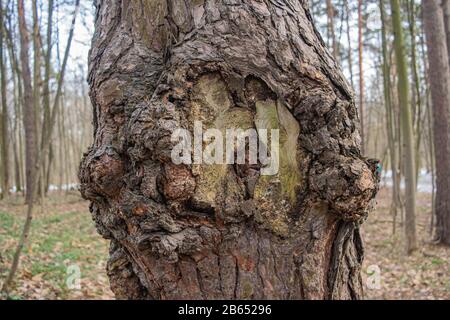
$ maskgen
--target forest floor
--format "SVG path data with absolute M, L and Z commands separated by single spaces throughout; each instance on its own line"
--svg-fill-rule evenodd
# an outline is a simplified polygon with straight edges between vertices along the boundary
M 24 249 L 14 288 L 10 294 L 12 299 L 112 299 L 113 295 L 109 288 L 109 284 L 105 270 L 108 253 L 108 242 L 98 235 L 88 210 L 88 203 L 80 198 L 79 194 L 74 191 L 66 194 L 52 193 L 45 201 L 44 206 L 36 206 L 29 242 L 31 244 Z M 0 203 L 0 284 L 5 278 L 23 225 L 25 208 L 22 197 L 16 197 Z M 80 278 L 79 289 L 75 280 L 79 271 Z
M 382 189 L 378 196 L 376 209 L 369 217 L 362 227 L 362 233 L 365 245 L 365 257 L 363 269 L 363 278 L 367 284 L 367 276 L 372 277 L 374 272 L 380 272 L 380 286 L 369 286 L 376 288 L 371 289 L 366 287 L 365 292 L 366 299 L 450 299 L 450 248 L 430 243 L 431 195 L 427 193 L 418 193 L 416 202 L 417 206 L 416 223 L 419 249 L 409 256 L 405 255 L 402 228 L 399 222 L 394 235 L 393 230 L 393 225 L 390 213 L 391 193 L 389 189 Z M 396 220 L 401 221 L 400 216 Z M 374 281 L 369 281 L 372 285 Z
M 108 254 L 108 243 L 98 235 L 88 212 L 88 204 L 79 197 L 76 192 L 65 194 L 52 193 L 43 206 L 37 206 L 29 243 L 24 252 L 10 298 L 15 299 L 112 299 L 113 295 L 109 288 L 105 267 Z M 366 249 L 363 275 L 364 283 L 371 282 L 370 288 L 365 289 L 367 299 L 450 299 L 450 248 L 429 244 L 430 200 L 429 194 L 418 194 L 418 208 L 417 225 L 420 249 L 410 256 L 404 256 L 400 225 L 395 236 L 392 232 L 392 219 L 389 214 L 389 190 L 384 189 L 379 193 L 377 209 L 364 224 L 363 233 Z M 0 283 L 5 278 L 24 219 L 24 211 L 23 198 L 12 197 L 8 200 L 0 203 Z M 81 280 L 78 288 L 75 279 L 79 272 Z M 379 283 L 373 279 L 379 275 Z

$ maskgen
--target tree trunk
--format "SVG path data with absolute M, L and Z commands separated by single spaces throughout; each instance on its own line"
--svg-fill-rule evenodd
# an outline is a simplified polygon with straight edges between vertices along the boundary
M 44 138 L 43 138 L 46 134 L 47 130 L 50 125 L 49 123 L 50 119 L 50 86 L 52 46 L 53 22 L 54 0 L 48 0 L 48 12 L 47 35 L 47 41 L 45 56 L 45 71 L 43 89 L 43 96 L 44 114 L 41 139 L 41 149 L 45 143 Z M 52 163 L 53 157 L 53 148 L 54 147 L 50 146 L 49 154 L 47 162 L 47 168 L 43 171 L 46 172 L 45 184 L 44 182 L 45 189 L 44 192 L 47 193 L 49 188 L 50 180 L 50 171 Z
M 353 54 L 351 37 L 350 16 L 349 2 L 348 0 L 344 0 L 344 4 L 346 13 L 346 25 L 347 45 L 348 47 L 347 52 L 348 66 L 350 78 L 350 83 L 352 88 L 354 88 L 353 64 L 353 58 L 352 56 Z
M 364 93 L 364 73 L 363 50 L 363 4 L 362 0 L 358 0 L 358 44 L 359 66 L 359 107 L 361 127 L 362 149 L 363 153 L 365 152 L 365 148 L 367 139 L 365 137 L 365 130 L 364 107 L 364 103 L 365 98 Z
M 424 13 L 424 23 L 428 50 L 429 72 L 429 77 L 432 100 L 432 107 L 434 123 L 433 127 L 434 131 L 434 145 L 438 147 L 435 148 L 436 182 L 437 191 L 436 196 L 436 225 L 435 235 L 440 242 L 450 244 L 450 142 L 449 113 L 448 108 L 450 104 L 450 71 L 447 46 L 445 35 L 445 31 L 443 13 L 437 1 L 422 1 Z
M 11 19 L 9 16 L 6 24 L 2 25 L 9 55 L 10 68 L 14 84 L 13 97 L 14 95 L 14 131 L 16 136 L 15 141 L 12 145 L 14 149 L 14 152 L 17 158 L 15 170 L 16 184 L 16 192 L 22 192 L 23 179 L 24 175 L 23 170 L 23 153 L 22 122 L 22 106 L 23 102 L 22 85 L 22 74 L 21 74 L 18 60 L 16 56 L 16 48 L 12 38 L 10 29 L 11 23 Z M 7 24 L 10 27 L 5 27 Z
M 400 191 L 397 187 L 398 186 L 397 179 L 398 149 L 396 145 L 396 141 L 394 125 L 394 118 L 391 91 L 391 83 L 392 85 L 390 70 L 390 65 L 388 55 L 387 35 L 386 28 L 386 21 L 385 0 L 380 0 L 379 3 L 380 8 L 381 30 L 382 51 L 383 63 L 383 86 L 384 100 L 386 112 L 386 127 L 392 174 L 393 185 L 392 192 L 391 214 L 393 217 L 393 234 L 395 234 L 396 228 L 396 222 L 398 210 L 401 206 Z
M 328 21 L 327 25 L 329 36 L 330 39 L 331 37 L 332 45 L 332 51 L 333 57 L 337 62 L 338 58 L 337 41 L 336 42 L 335 25 L 334 21 L 335 15 L 335 10 L 331 0 L 326 0 L 327 17 Z
M 3 9 L 3 5 L 2 0 L 0 0 L 0 70 L 0 74 L 1 78 L 0 83 L 2 111 L 1 112 L 1 124 L 0 122 L 2 140 L 1 138 L 1 155 L 2 167 L 1 177 L 2 181 L 1 186 L 2 192 L 1 194 L 2 198 L 9 195 L 10 185 L 9 179 L 10 175 L 9 153 L 8 128 L 8 117 L 6 81 L 6 77 L 7 75 L 5 66 L 4 49 L 4 23 L 3 18 L 6 10 Z
M 413 140 L 413 128 L 411 111 L 411 107 L 409 99 L 409 90 L 408 69 L 405 56 L 403 32 L 401 22 L 400 7 L 399 0 L 391 0 L 392 19 L 395 39 L 394 41 L 395 53 L 398 71 L 398 94 L 401 116 L 401 127 L 403 136 L 404 146 L 405 166 L 404 170 L 405 180 L 405 224 L 406 252 L 409 254 L 417 248 L 415 217 L 415 194 L 416 186 L 415 179 L 416 175 L 415 168 L 415 148 Z
M 447 47 L 448 52 L 449 66 L 450 64 L 450 1 L 448 0 L 442 0 L 441 6 L 443 11 L 444 19 L 445 36 Z
M 21 74 L 22 74 L 24 89 L 24 106 L 23 111 L 25 134 L 25 145 L 26 179 L 26 201 L 29 202 L 32 196 L 32 189 L 37 153 L 37 138 L 36 121 L 33 98 L 33 90 L 31 80 L 31 75 L 29 59 L 29 35 L 24 14 L 24 7 L 23 0 L 18 0 L 18 7 L 19 25 L 21 49 L 20 50 L 20 55 L 22 70 Z
M 420 80 L 418 70 L 417 61 L 416 28 L 416 9 L 415 0 L 411 0 L 406 3 L 408 14 L 408 19 L 411 47 L 411 65 L 413 78 L 414 88 L 412 95 L 413 101 L 413 124 L 415 139 L 415 165 L 416 175 L 415 179 L 417 187 L 418 180 L 421 167 L 421 152 L 420 152 L 422 141 L 422 124 L 423 120 L 422 113 L 422 105 L 420 87 Z
M 313 24 L 307 1 L 190 1 L 156 0 L 151 2 L 98 0 L 95 33 L 90 58 L 90 93 L 94 108 L 94 144 L 83 159 L 80 171 L 81 191 L 85 198 L 91 200 L 91 211 L 99 233 L 111 240 L 110 257 L 107 269 L 112 289 L 118 298 L 143 299 L 360 299 L 364 295 L 360 273 L 364 250 L 358 227 L 368 214 L 378 187 L 377 162 L 361 157 L 357 112 L 352 92 Z M 171 159 L 171 135 L 178 127 L 192 131 L 195 120 L 202 120 L 207 128 L 280 128 L 280 170 L 276 176 L 262 176 L 260 165 L 175 165 Z

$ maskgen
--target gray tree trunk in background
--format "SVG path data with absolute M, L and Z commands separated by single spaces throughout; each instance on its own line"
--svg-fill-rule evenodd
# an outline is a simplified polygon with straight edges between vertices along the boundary
M 10 183 L 9 179 L 10 175 L 9 154 L 9 146 L 8 123 L 8 114 L 6 82 L 7 73 L 6 72 L 4 53 L 4 19 L 3 19 L 5 12 L 2 0 L 0 0 L 0 70 L 0 77 L 1 109 L 0 125 L 1 131 L 1 159 L 2 163 L 0 167 L 2 168 L 1 177 L 1 198 L 9 196 Z
M 448 0 L 442 0 L 441 4 L 443 12 L 444 18 L 444 25 L 445 31 L 444 29 L 445 34 L 444 36 L 446 40 L 448 54 L 449 62 L 450 65 L 450 1 Z
M 388 55 L 389 53 L 387 40 L 386 19 L 385 0 L 380 0 L 379 3 L 381 23 L 382 58 L 383 64 L 383 88 L 386 117 L 386 126 L 391 168 L 393 183 L 392 191 L 391 214 L 393 218 L 393 235 L 396 231 L 397 217 L 398 210 L 401 209 L 401 202 L 400 177 L 398 168 L 399 152 L 396 135 L 394 115 L 391 92 L 391 88 L 392 84 L 390 72 L 390 63 Z
M 336 35 L 335 32 L 335 25 L 334 21 L 335 17 L 335 9 L 333 4 L 331 0 L 326 0 L 326 5 L 328 22 L 327 24 L 328 34 L 329 32 L 328 37 L 331 38 L 331 48 L 333 56 L 333 57 L 337 62 L 338 58 L 339 52 L 338 52 Z
M 141 299 L 357 299 L 363 298 L 363 287 L 360 274 L 363 255 L 359 226 L 367 216 L 378 188 L 377 162 L 363 158 L 360 153 L 359 121 L 352 92 L 313 24 L 307 1 L 220 1 L 216 0 L 182 1 L 165 0 L 139 1 L 96 0 L 96 27 L 90 58 L 89 84 L 94 113 L 95 141 L 85 156 L 80 169 L 81 192 L 91 203 L 91 212 L 99 233 L 111 241 L 110 256 L 107 269 L 112 289 L 118 298 Z M 205 128 L 280 129 L 280 172 L 274 176 L 260 176 L 260 165 L 174 165 L 171 159 L 171 134 L 178 128 L 192 129 L 195 120 L 202 120 Z
M 427 43 L 429 70 L 429 77 L 431 92 L 432 102 L 434 138 L 436 165 L 436 210 L 435 235 L 438 240 L 443 243 L 450 244 L 450 136 L 449 120 L 450 92 L 450 72 L 448 54 L 445 32 L 445 27 L 442 9 L 437 1 L 422 0 L 424 16 L 424 24 Z
M 34 184 L 34 174 L 37 157 L 37 139 L 36 116 L 33 99 L 33 90 L 31 76 L 29 57 L 29 35 L 24 10 L 24 4 L 23 0 L 18 0 L 18 13 L 20 37 L 20 56 L 22 72 L 21 72 L 23 81 L 24 91 L 24 99 L 23 114 L 25 134 L 25 146 L 26 188 L 26 201 L 30 202 L 32 198 L 32 187 Z
M 398 84 L 397 82 L 400 111 L 400 120 L 402 133 L 404 144 L 404 157 L 405 165 L 404 169 L 405 183 L 405 226 L 406 252 L 409 254 L 417 249 L 417 241 L 415 217 L 416 207 L 416 186 L 415 179 L 416 175 L 415 166 L 415 145 L 413 141 L 413 127 L 411 109 L 411 105 L 409 97 L 409 89 L 408 70 L 405 53 L 403 31 L 401 21 L 400 5 L 399 0 L 391 0 L 392 20 L 395 39 L 394 40 L 395 55 L 398 69 Z
M 363 7 L 363 0 L 358 0 L 358 54 L 359 60 L 358 58 L 359 66 L 359 110 L 361 126 L 362 148 L 363 153 L 366 147 L 365 122 L 365 108 L 364 104 L 365 100 L 364 69 L 364 65 L 363 56 L 364 47 L 363 30 L 364 26 Z

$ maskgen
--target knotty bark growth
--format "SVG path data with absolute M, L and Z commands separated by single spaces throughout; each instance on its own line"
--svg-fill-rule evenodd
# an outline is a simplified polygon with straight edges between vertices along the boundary
M 91 49 L 89 80 L 94 113 L 95 141 L 85 156 L 80 169 L 81 190 L 84 197 L 91 201 L 91 213 L 101 235 L 111 240 L 110 257 L 107 269 L 112 289 L 118 298 L 143 299 L 328 299 L 360 299 L 363 294 L 360 272 L 363 255 L 359 226 L 367 216 L 378 187 L 377 162 L 364 159 L 360 153 L 359 121 L 352 92 L 313 24 L 307 1 L 192 0 L 184 1 L 167 0 L 137 1 L 97 0 L 96 29 Z M 173 144 L 170 140 L 172 132 L 180 127 L 192 130 L 194 120 L 202 120 L 206 126 L 221 130 L 238 127 L 244 129 L 263 124 L 280 129 L 281 167 L 277 176 L 260 176 L 260 166 L 240 165 L 173 165 L 170 156 Z

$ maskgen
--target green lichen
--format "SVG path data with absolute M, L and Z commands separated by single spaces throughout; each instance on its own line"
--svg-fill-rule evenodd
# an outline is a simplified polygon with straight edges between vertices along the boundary
M 255 124 L 258 129 L 280 129 L 279 133 L 280 139 L 279 143 L 280 151 L 279 149 L 280 164 L 279 173 L 274 176 L 268 176 L 260 181 L 265 190 L 270 183 L 279 183 L 281 190 L 278 190 L 281 197 L 287 200 L 293 205 L 296 200 L 296 191 L 301 182 L 301 175 L 298 163 L 298 139 L 300 132 L 299 124 L 283 104 L 270 100 L 266 101 L 256 101 L 256 108 L 257 112 L 255 120 Z
M 258 130 L 265 129 L 269 130 L 274 129 L 279 129 L 279 170 L 278 174 L 271 176 L 261 176 L 255 188 L 255 198 L 258 204 L 258 211 L 255 217 L 262 223 L 275 233 L 281 236 L 287 236 L 289 229 L 289 221 L 288 214 L 296 204 L 296 193 L 302 181 L 299 165 L 298 139 L 300 132 L 300 128 L 298 123 L 284 105 L 273 100 L 256 101 L 256 111 L 255 124 Z M 272 145 L 269 139 L 268 144 Z
M 203 126 L 203 130 L 213 128 L 221 131 L 223 138 L 223 146 L 226 147 L 226 129 L 239 129 L 246 130 L 253 127 L 253 116 L 250 110 L 232 107 L 232 101 L 230 97 L 225 83 L 218 74 L 204 75 L 198 82 L 194 88 L 191 106 L 190 122 L 192 125 L 196 121 L 202 121 Z M 214 164 L 212 165 L 203 164 L 194 166 L 193 172 L 197 179 L 197 186 L 195 194 L 193 198 L 195 202 L 210 207 L 215 208 L 219 197 L 224 195 L 225 191 L 238 193 L 243 191 L 231 180 L 227 180 L 228 165 L 224 164 Z M 207 143 L 202 146 L 205 147 Z
M 250 299 L 252 296 L 254 291 L 253 287 L 251 283 L 247 281 L 245 281 L 242 285 L 242 299 Z
M 288 197 L 293 204 L 296 200 L 296 191 L 302 180 L 298 159 L 299 155 L 298 146 L 298 140 L 300 132 L 300 128 L 298 123 L 296 120 L 283 104 L 278 103 L 277 110 L 278 108 L 278 114 L 281 126 L 280 137 L 280 177 L 282 188 L 282 193 Z
M 296 202 L 296 193 L 302 182 L 302 177 L 299 166 L 298 138 L 300 133 L 300 128 L 298 123 L 287 108 L 280 102 L 270 99 L 255 101 L 256 113 L 248 109 L 234 107 L 225 82 L 218 73 L 202 76 L 194 87 L 191 102 L 190 122 L 193 127 L 194 121 L 202 121 L 203 130 L 213 128 L 221 130 L 224 140 L 222 145 L 226 146 L 226 129 L 238 129 L 247 130 L 255 127 L 260 135 L 262 129 L 267 129 L 269 134 L 268 144 L 271 145 L 270 129 L 278 129 L 280 138 L 279 151 L 279 172 L 275 175 L 261 176 L 255 186 L 254 197 L 258 208 L 255 218 L 275 233 L 281 236 L 287 236 L 289 229 L 289 220 L 288 215 L 294 207 Z M 239 199 L 243 189 L 236 185 L 235 179 L 226 179 L 229 173 L 227 164 L 219 164 L 211 165 L 202 164 L 193 166 L 193 173 L 196 177 L 197 185 L 193 200 L 199 204 L 213 208 L 232 192 L 233 199 Z

